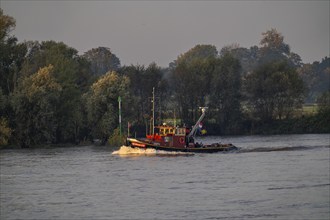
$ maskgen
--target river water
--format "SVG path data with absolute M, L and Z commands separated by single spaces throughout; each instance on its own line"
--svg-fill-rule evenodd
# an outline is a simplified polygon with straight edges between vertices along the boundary
M 0 176 L 0 219 L 171 219 L 330 219 L 330 179 L 329 175 L 330 157 L 330 134 L 308 134 L 304 135 L 218 137 L 204 137 L 197 140 L 204 143 L 219 142 L 230 142 L 241 149 L 237 152 L 208 154 L 165 154 L 161 152 L 136 152 L 123 148 L 119 151 L 106 147 L 89 146 L 79 147 L 65 147 L 30 149 L 1 149 L 0 154 L 1 171 Z

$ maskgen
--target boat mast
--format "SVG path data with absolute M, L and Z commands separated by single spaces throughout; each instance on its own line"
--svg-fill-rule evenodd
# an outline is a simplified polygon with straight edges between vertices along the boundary
M 155 119 L 154 121 L 155 113 L 155 89 L 153 86 L 152 97 L 152 135 L 154 135 L 154 127 Z
M 193 136 L 195 136 L 197 129 L 200 123 L 203 119 L 205 116 L 206 111 L 208 107 L 198 107 L 202 110 L 202 114 L 194 126 L 191 131 L 187 136 L 187 138 L 189 138 Z

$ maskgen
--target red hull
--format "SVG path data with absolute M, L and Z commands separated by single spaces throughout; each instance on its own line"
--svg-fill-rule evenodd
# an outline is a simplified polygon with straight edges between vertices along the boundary
M 217 143 L 209 145 L 189 144 L 189 146 L 178 147 L 168 146 L 161 145 L 160 143 L 156 142 L 146 139 L 141 139 L 127 138 L 127 146 L 129 146 L 135 148 L 147 149 L 149 148 L 157 150 L 170 151 L 184 152 L 205 153 L 225 152 L 238 150 L 238 148 L 231 144 L 221 144 Z

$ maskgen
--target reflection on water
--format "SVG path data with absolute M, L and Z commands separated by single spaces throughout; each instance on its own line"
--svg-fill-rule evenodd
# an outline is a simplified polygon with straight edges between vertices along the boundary
M 248 136 L 232 137 L 203 137 L 196 141 L 207 143 L 220 142 L 226 143 L 230 142 L 239 147 L 240 151 L 233 153 L 196 154 L 179 157 L 180 153 L 149 150 L 138 152 L 134 149 L 123 146 L 119 149 L 114 150 L 110 148 L 93 146 L 62 148 L 18 149 L 0 149 L 0 219 L 220 219 L 329 219 L 330 194 L 329 165 L 330 152 L 329 143 L 329 134 L 319 135 Z

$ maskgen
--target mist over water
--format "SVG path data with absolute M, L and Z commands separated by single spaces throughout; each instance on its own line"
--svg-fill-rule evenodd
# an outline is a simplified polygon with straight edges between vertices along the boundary
M 263 219 L 329 219 L 330 211 L 330 181 L 329 177 L 330 161 L 329 134 L 311 135 L 240 136 L 236 137 L 202 137 L 197 140 L 206 144 L 216 142 L 231 143 L 240 148 L 237 152 L 225 153 L 182 155 L 176 153 L 155 151 L 139 152 L 124 146 L 118 149 L 92 146 L 64 148 L 16 149 L 0 149 L 0 219 L 7 219 Z

